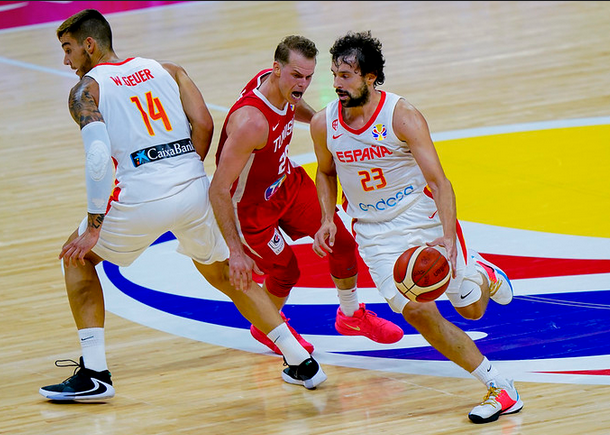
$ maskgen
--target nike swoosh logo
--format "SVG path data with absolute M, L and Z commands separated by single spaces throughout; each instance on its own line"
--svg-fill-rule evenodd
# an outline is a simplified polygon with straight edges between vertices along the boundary
M 338 135 L 333 135 L 332 138 L 335 139 L 336 139 L 342 136 L 344 134 L 342 133 Z
M 88 391 L 78 392 L 73 393 L 72 396 L 76 397 L 80 397 L 93 396 L 98 394 L 102 394 L 107 391 L 107 388 L 105 384 L 101 382 L 94 378 L 90 378 L 94 385 L 94 387 Z
M 490 372 L 492 368 L 491 364 L 487 369 L 487 372 Z
M 95 336 L 90 336 L 82 338 L 81 337 L 81 342 L 86 341 L 93 338 Z
M 434 213 L 427 217 L 429 217 L 429 219 L 431 219 L 436 215 L 437 211 L 434 212 Z
M 465 295 L 460 295 L 460 298 L 463 299 L 464 299 L 470 295 L 474 290 L 472 290 Z
M 360 327 L 356 326 L 352 326 L 344 322 L 342 322 L 345 326 L 356 331 L 360 331 Z
M 273 131 L 274 131 L 278 128 L 279 124 L 279 123 L 273 127 L 272 130 Z

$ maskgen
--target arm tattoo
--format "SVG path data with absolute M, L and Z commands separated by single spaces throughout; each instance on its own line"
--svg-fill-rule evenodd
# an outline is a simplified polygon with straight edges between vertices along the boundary
M 69 110 L 74 120 L 80 125 L 81 129 L 86 125 L 95 121 L 103 121 L 103 117 L 99 111 L 97 104 L 92 94 L 92 87 L 97 85 L 94 80 L 88 77 L 84 77 L 70 92 L 69 101 Z
M 93 214 L 89 213 L 88 216 L 88 227 L 91 227 L 97 229 L 101 227 L 105 216 L 104 214 Z

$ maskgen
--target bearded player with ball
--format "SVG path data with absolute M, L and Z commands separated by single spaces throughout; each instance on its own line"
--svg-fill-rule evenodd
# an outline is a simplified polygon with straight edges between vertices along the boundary
M 457 220 L 455 195 L 442 167 L 423 115 L 402 97 L 376 88 L 384 82 L 384 59 L 380 42 L 368 32 L 349 33 L 335 41 L 330 51 L 332 57 L 331 68 L 338 98 L 314 116 L 310 127 L 318 164 L 316 182 L 323 213 L 322 224 L 314 239 L 314 249 L 320 257 L 332 251 L 336 229 L 333 221 L 339 181 L 347 202 L 347 212 L 354 220 L 353 227 L 361 256 L 369 268 L 378 290 L 395 312 L 400 313 L 434 348 L 487 386 L 488 392 L 483 402 L 473 408 L 468 416 L 473 423 L 485 423 L 497 420 L 500 415 L 516 413 L 524 406 L 512 381 L 503 376 L 481 353 L 472 339 L 464 332 L 441 315 L 433 301 L 419 302 L 410 299 L 397 288 L 393 274 L 396 261 L 406 250 L 419 246 L 434 247 L 448 259 L 451 274 L 445 294 L 458 313 L 467 319 L 478 319 L 483 316 L 490 298 L 501 305 L 509 304 L 513 296 L 512 285 L 504 272 L 472 251 L 468 252 Z

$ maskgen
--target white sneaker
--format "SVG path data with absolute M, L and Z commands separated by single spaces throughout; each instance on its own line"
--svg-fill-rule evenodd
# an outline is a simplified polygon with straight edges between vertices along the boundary
M 497 303 L 503 305 L 509 304 L 513 298 L 513 288 L 510 280 L 504 271 L 490 262 L 481 257 L 476 251 L 469 251 L 470 256 L 474 259 L 476 268 L 485 275 L 488 279 L 490 295 L 491 299 Z
M 491 422 L 497 420 L 500 415 L 511 414 L 519 412 L 523 407 L 523 403 L 511 379 L 507 386 L 501 387 L 491 383 L 487 394 L 482 403 L 474 407 L 468 415 L 469 419 L 474 423 L 478 424 Z

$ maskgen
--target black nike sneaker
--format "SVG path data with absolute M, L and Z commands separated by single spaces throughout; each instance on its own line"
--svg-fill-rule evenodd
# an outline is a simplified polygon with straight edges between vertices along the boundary
M 299 365 L 288 365 L 284 358 L 284 364 L 289 366 L 283 370 L 282 377 L 285 382 L 293 384 L 301 385 L 308 389 L 314 389 L 320 384 L 326 380 L 327 376 L 317 362 L 317 361 L 312 358 L 308 358 Z
M 58 367 L 76 367 L 73 375 L 61 383 L 40 388 L 39 393 L 46 398 L 55 401 L 100 401 L 114 397 L 115 391 L 112 385 L 111 377 L 111 373 L 107 370 L 99 372 L 88 369 L 84 367 L 83 359 L 81 356 L 79 363 L 72 360 L 59 360 L 54 363 Z

